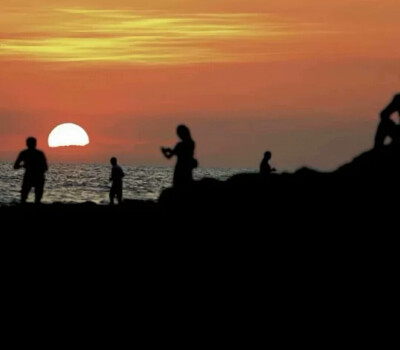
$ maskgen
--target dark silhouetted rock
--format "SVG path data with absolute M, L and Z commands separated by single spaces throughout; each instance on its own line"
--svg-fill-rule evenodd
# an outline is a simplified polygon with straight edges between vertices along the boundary
M 400 154 L 399 147 L 393 145 L 363 153 L 352 161 L 333 172 L 321 172 L 307 168 L 302 168 L 294 173 L 272 174 L 266 178 L 256 173 L 247 173 L 235 175 L 225 181 L 218 181 L 210 179 L 203 179 L 183 188 L 171 188 L 164 191 L 160 197 L 160 205 L 162 210 L 181 212 L 186 214 L 197 213 L 207 214 L 224 213 L 239 215 L 263 213 L 266 217 L 288 213 L 288 218 L 312 216 L 317 220 L 319 215 L 326 215 L 330 217 L 337 213 L 344 211 L 358 210 L 367 206 L 369 211 L 375 208 L 377 213 L 381 209 L 382 201 L 389 200 L 394 196 L 398 197 L 398 183 L 400 176 Z
M 394 146 L 386 146 L 378 150 L 367 151 L 333 172 L 325 173 L 304 167 L 293 173 L 273 173 L 266 177 L 256 173 L 247 173 L 235 175 L 225 181 L 208 178 L 193 182 L 186 186 L 171 187 L 161 193 L 158 202 L 149 201 L 125 200 L 122 205 L 113 207 L 91 203 L 73 204 L 55 203 L 51 205 L 17 205 L 0 207 L 0 216 L 4 223 L 10 222 L 41 229 L 48 227 L 48 221 L 56 221 L 55 227 L 66 227 L 71 230 L 85 226 L 92 230 L 115 232 L 114 226 L 129 232 L 136 232 L 141 227 L 159 227 L 163 230 L 169 227 L 190 231 L 193 227 L 201 227 L 211 222 L 219 222 L 220 230 L 237 228 L 237 222 L 260 226 L 260 230 L 270 230 L 299 229 L 316 230 L 321 227 L 328 228 L 340 226 L 337 230 L 359 229 L 370 220 L 382 221 L 394 217 L 390 214 L 398 207 L 390 203 L 399 199 L 400 159 L 399 147 Z M 183 223 L 186 219 L 191 222 L 189 226 Z M 354 226 L 342 223 L 351 221 Z

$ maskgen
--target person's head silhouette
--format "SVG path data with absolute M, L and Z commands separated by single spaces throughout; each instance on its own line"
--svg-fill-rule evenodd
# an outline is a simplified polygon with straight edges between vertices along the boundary
M 264 159 L 266 160 L 270 160 L 272 156 L 272 153 L 270 151 L 266 151 L 264 154 Z
M 191 136 L 190 131 L 188 127 L 184 125 L 179 125 L 177 128 L 177 134 L 178 136 L 182 141 L 186 141 L 191 140 Z
M 117 158 L 116 157 L 112 157 L 110 160 L 110 163 L 114 166 L 118 165 L 117 164 Z
M 35 149 L 37 144 L 37 142 L 36 138 L 32 137 L 28 137 L 26 141 L 26 146 L 27 144 L 28 149 Z

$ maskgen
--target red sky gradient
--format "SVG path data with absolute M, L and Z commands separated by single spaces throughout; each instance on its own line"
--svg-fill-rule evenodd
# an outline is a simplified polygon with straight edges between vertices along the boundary
M 1 0 L 0 8 L 0 160 L 13 160 L 23 147 L 26 136 L 35 135 L 38 139 L 38 147 L 45 151 L 50 161 L 91 162 L 107 163 L 110 156 L 117 156 L 122 164 L 170 164 L 161 156 L 160 145 L 170 146 L 176 143 L 175 126 L 181 122 L 189 125 L 197 145 L 196 154 L 201 166 L 229 166 L 258 167 L 264 151 L 268 149 L 273 153 L 272 164 L 280 170 L 289 170 L 305 165 L 322 169 L 332 169 L 371 147 L 379 112 L 400 88 L 400 49 L 398 43 L 400 35 L 400 2 L 396 0 L 247 0 L 127 1 L 123 0 L 35 1 Z M 47 137 L 53 127 L 65 121 L 81 125 L 89 134 L 91 144 L 84 148 L 51 149 L 47 147 Z

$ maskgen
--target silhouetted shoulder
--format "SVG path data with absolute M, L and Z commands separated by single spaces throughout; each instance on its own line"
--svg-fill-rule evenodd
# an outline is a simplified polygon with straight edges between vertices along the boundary
M 44 172 L 48 171 L 48 166 L 46 157 L 44 152 L 40 150 L 37 150 L 38 158 L 40 158 L 40 160 L 42 168 L 41 170 Z
M 29 150 L 24 150 L 20 152 L 19 156 L 20 158 L 24 158 L 29 154 Z
M 40 150 L 35 150 L 36 156 L 39 159 L 44 162 L 46 162 L 46 157 L 44 152 Z

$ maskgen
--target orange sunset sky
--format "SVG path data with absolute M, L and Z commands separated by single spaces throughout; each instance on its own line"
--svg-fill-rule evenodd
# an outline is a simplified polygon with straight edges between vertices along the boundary
M 102 0 L 0 0 L 0 160 L 12 161 L 24 146 L 26 137 L 32 135 L 38 138 L 38 148 L 44 150 L 50 162 L 94 162 L 107 163 L 111 156 L 117 156 L 122 164 L 153 165 L 171 164 L 161 156 L 160 146 L 172 146 L 176 143 L 175 126 L 181 122 L 188 125 L 196 142 L 196 154 L 201 166 L 223 166 L 258 167 L 264 151 L 268 149 L 273 153 L 272 164 L 280 170 L 291 170 L 304 165 L 327 170 L 332 169 L 371 147 L 379 113 L 400 89 L 400 0 L 390 0 Z M 91 144 L 83 148 L 50 149 L 47 145 L 48 134 L 58 123 L 76 122 L 88 132 Z

